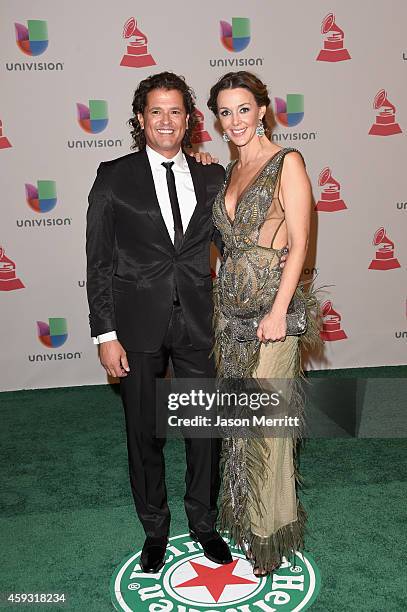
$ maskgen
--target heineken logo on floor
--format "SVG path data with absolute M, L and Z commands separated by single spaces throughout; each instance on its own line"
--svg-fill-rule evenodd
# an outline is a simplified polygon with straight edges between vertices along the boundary
M 190 539 L 189 535 L 184 534 L 170 538 L 167 550 L 165 567 L 158 574 L 147 574 L 142 572 L 139 562 L 141 550 L 123 560 L 112 576 L 110 588 L 112 601 L 116 610 L 131 612 L 273 612 L 277 611 L 292 612 L 308 609 L 317 597 L 320 586 L 320 577 L 318 568 L 310 555 L 296 554 L 295 565 L 290 561 L 284 561 L 280 568 L 270 576 L 257 578 L 253 573 L 252 566 L 239 549 L 231 546 L 233 564 L 219 565 L 212 562 L 204 556 L 201 546 Z

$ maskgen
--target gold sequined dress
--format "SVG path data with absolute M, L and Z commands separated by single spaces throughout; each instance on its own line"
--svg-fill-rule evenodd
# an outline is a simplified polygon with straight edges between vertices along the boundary
M 281 173 L 285 155 L 296 149 L 284 148 L 277 152 L 263 167 L 238 200 L 233 222 L 228 216 L 225 204 L 225 196 L 235 161 L 228 165 L 224 184 L 214 203 L 213 215 L 214 223 L 221 233 L 225 246 L 222 262 L 214 288 L 215 313 L 214 318 L 215 344 L 214 350 L 219 380 L 258 378 L 262 383 L 279 379 L 298 379 L 301 375 L 300 344 L 310 345 L 319 343 L 318 322 L 318 304 L 313 291 L 304 292 L 300 284 L 295 292 L 306 301 L 307 331 L 301 336 L 287 336 L 284 342 L 260 343 L 256 338 L 242 342 L 239 332 L 241 326 L 273 303 L 281 277 L 280 259 L 286 249 L 274 249 L 275 238 L 285 221 L 284 209 L 278 197 Z M 219 529 L 227 532 L 245 550 L 249 549 L 259 567 L 268 570 L 281 563 L 283 556 L 289 558 L 295 551 L 303 549 L 306 515 L 297 495 L 299 480 L 296 452 L 301 433 L 298 429 L 292 435 L 279 437 L 236 437 L 232 435 L 224 437 L 221 462 L 222 474 L 222 488 L 220 498 Z M 296 403 L 295 412 L 300 415 L 302 398 L 293 385 L 289 401 Z

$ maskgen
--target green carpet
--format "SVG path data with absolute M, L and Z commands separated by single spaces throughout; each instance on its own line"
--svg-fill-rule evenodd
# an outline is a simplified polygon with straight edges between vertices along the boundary
M 1 410 L 1 561 L 0 592 L 55 592 L 67 594 L 67 604 L 61 608 L 54 605 L 4 606 L 0 609 L 69 610 L 101 612 L 111 610 L 109 581 L 114 569 L 124 557 L 141 547 L 144 537 L 135 515 L 128 481 L 124 421 L 120 399 L 115 387 L 95 386 L 18 392 L 0 394 Z M 306 547 L 319 566 L 322 578 L 321 592 L 312 609 L 316 611 L 393 612 L 407 610 L 407 587 L 405 577 L 407 554 L 406 538 L 407 456 L 405 439 L 308 439 L 301 455 L 301 470 L 306 482 L 301 495 L 309 517 Z M 185 532 L 187 527 L 182 502 L 184 487 L 184 453 L 182 441 L 168 440 L 166 447 L 167 466 L 175 469 L 167 469 L 167 482 L 172 518 L 172 535 Z M 407 367 L 357 370 L 360 376 L 406 377 Z M 345 376 L 355 375 L 355 370 L 341 372 Z

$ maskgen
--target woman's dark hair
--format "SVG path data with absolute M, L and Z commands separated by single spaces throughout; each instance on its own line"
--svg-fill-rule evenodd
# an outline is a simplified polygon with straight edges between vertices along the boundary
M 135 91 L 132 104 L 133 116 L 129 119 L 128 124 L 132 127 L 131 135 L 133 139 L 132 149 L 143 149 L 146 143 L 145 135 L 137 116 L 138 113 L 143 114 L 147 101 L 147 96 L 149 92 L 156 89 L 177 90 L 182 94 L 186 112 L 189 116 L 188 127 L 181 145 L 187 147 L 191 146 L 190 139 L 192 133 L 197 123 L 196 109 L 195 104 L 195 95 L 192 89 L 186 83 L 184 77 L 175 74 L 170 72 L 161 72 L 161 73 L 153 75 L 141 81 Z
M 230 72 L 221 77 L 214 86 L 212 86 L 207 104 L 208 108 L 218 117 L 218 111 L 217 100 L 219 92 L 226 89 L 230 89 L 243 88 L 248 90 L 253 94 L 258 106 L 266 106 L 266 112 L 262 120 L 265 131 L 267 137 L 270 138 L 271 134 L 271 128 L 266 118 L 267 110 L 270 104 L 270 99 L 268 94 L 267 87 L 261 80 L 252 73 L 248 71 L 240 71 L 236 72 Z

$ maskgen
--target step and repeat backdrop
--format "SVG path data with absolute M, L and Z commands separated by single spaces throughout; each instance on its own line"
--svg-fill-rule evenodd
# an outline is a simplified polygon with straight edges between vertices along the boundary
M 226 71 L 248 69 L 268 83 L 275 121 L 273 139 L 279 145 L 299 148 L 305 158 L 314 193 L 312 244 L 303 277 L 322 287 L 324 353 L 305 362 L 310 369 L 407 364 L 406 273 L 407 259 L 406 226 L 407 215 L 406 148 L 407 122 L 407 41 L 405 34 L 407 7 L 405 0 L 358 2 L 316 0 L 307 3 L 295 2 L 225 0 L 196 8 L 181 0 L 137 3 L 125 0 L 118 3 L 3 0 L 1 7 L 0 159 L 2 180 L 2 201 L 0 243 L 0 377 L 2 390 L 95 384 L 107 381 L 89 335 L 85 275 L 85 220 L 88 194 L 100 162 L 129 153 L 131 143 L 128 126 L 133 92 L 141 78 L 167 69 L 183 75 L 195 91 L 201 120 L 194 138 L 196 149 L 210 151 L 226 164 L 232 156 L 206 106 L 210 86 Z

